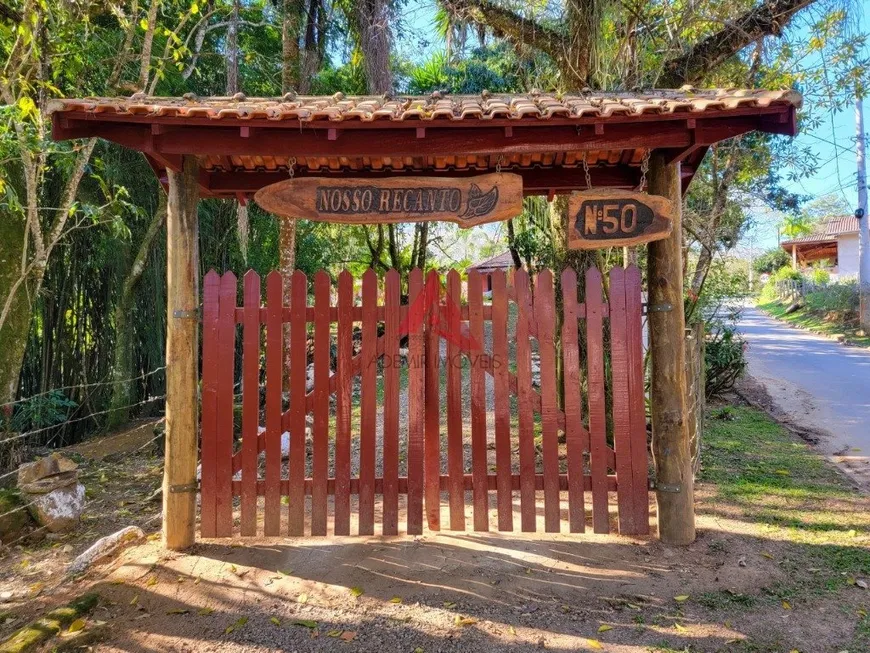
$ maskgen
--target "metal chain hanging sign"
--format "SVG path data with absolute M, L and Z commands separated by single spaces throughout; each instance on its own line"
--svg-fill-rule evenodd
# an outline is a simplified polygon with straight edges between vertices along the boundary
M 640 192 L 645 183 L 648 161 L 648 153 L 643 162 L 640 186 L 637 191 L 606 189 L 592 190 L 588 165 L 583 161 L 588 191 L 574 192 L 569 201 L 569 232 L 568 244 L 570 249 L 594 249 L 618 246 L 630 246 L 666 238 L 671 233 L 673 209 L 672 203 L 663 197 Z
M 523 184 L 522 177 L 516 174 L 497 172 L 490 174 L 461 178 L 412 177 L 401 176 L 373 179 L 313 177 L 294 177 L 263 188 L 257 192 L 254 199 L 265 210 L 280 216 L 345 224 L 368 224 L 431 221 L 451 221 L 464 228 L 515 217 L 522 213 Z

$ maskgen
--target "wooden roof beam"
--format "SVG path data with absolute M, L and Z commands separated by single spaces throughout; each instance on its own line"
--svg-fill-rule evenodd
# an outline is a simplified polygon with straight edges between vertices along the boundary
M 124 123 L 74 118 L 66 114 L 55 114 L 55 138 L 60 139 L 98 136 L 135 149 L 149 149 L 167 154 L 255 155 L 273 156 L 277 153 L 302 156 L 414 156 L 419 154 L 419 143 L 415 126 L 410 129 L 345 129 L 337 140 L 329 140 L 328 130 L 273 129 L 225 126 L 214 122 L 209 126 L 185 126 L 182 122 L 169 134 L 151 134 L 150 124 L 133 122 Z M 473 133 L 463 128 L 440 127 L 426 130 L 427 153 L 430 157 L 458 154 L 499 154 L 567 151 L 580 149 L 687 148 L 694 144 L 707 145 L 759 128 L 761 116 L 697 118 L 695 130 L 688 129 L 687 120 L 658 122 L 653 129 L 647 121 L 624 122 L 608 125 L 604 134 L 595 134 L 593 129 L 579 129 L 575 126 L 519 125 L 512 127 L 512 136 L 506 139 L 503 127 L 480 126 Z M 776 128 L 787 132 L 790 122 L 769 123 Z
M 524 195 L 539 195 L 560 194 L 586 189 L 585 175 L 582 168 L 522 169 L 505 168 L 503 172 L 509 172 L 523 176 Z M 221 196 L 234 196 L 238 193 L 253 193 L 263 187 L 288 179 L 286 171 L 235 172 L 230 173 L 214 170 L 201 172 L 200 180 L 208 189 L 209 193 Z M 589 168 L 593 186 L 633 188 L 639 183 L 640 173 L 639 168 L 618 166 L 596 167 Z M 298 178 L 313 177 L 332 179 L 346 178 L 349 174 L 355 178 L 379 179 L 418 176 L 415 171 L 397 172 L 356 171 L 349 173 L 342 171 L 312 174 L 300 169 L 294 176 Z M 443 170 L 429 177 L 472 177 L 481 174 L 479 170 Z M 688 175 L 693 171 L 687 170 Z

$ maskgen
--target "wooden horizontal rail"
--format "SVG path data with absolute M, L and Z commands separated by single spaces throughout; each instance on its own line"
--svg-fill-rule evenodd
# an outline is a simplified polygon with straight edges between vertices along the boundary
M 236 307 L 234 315 L 236 324 L 243 324 L 245 313 L 245 307 Z M 282 310 L 282 323 L 289 323 L 293 314 L 293 308 L 284 306 Z M 483 321 L 492 321 L 492 304 L 483 304 Z M 306 306 L 306 323 L 315 323 L 314 306 Z M 362 322 L 362 307 L 353 306 L 353 321 Z M 329 310 L 331 323 L 338 323 L 338 308 L 332 305 Z M 259 324 L 265 324 L 268 313 L 267 307 L 260 307 L 259 312 Z M 385 319 L 385 307 L 380 304 L 377 308 L 377 320 L 382 323 Z M 468 323 L 468 306 L 461 306 L 461 322 Z M 578 318 L 585 319 L 585 304 L 581 303 L 578 306 Z M 400 320 L 404 320 L 407 314 L 407 306 L 403 305 L 400 309 Z M 603 307 L 603 316 L 607 318 L 610 312 L 606 303 Z
M 487 478 L 487 491 L 493 491 L 497 490 L 497 476 L 491 473 Z M 398 477 L 398 488 L 399 494 L 407 494 L 408 477 Z M 511 491 L 520 491 L 520 474 L 511 474 Z M 608 491 L 617 491 L 617 475 L 607 475 Z M 473 487 L 473 478 L 471 474 L 465 474 L 463 478 L 464 490 L 471 491 Z M 350 478 L 350 494 L 359 494 L 359 478 Z M 567 474 L 560 474 L 559 479 L 560 491 L 568 491 L 568 479 Z M 442 474 L 439 478 L 441 492 L 448 491 L 449 476 Z M 241 480 L 234 480 L 232 484 L 233 496 L 241 496 Z M 281 479 L 281 495 L 286 497 L 289 493 L 289 483 L 288 479 Z M 543 490 L 543 474 L 535 474 L 535 489 L 539 491 Z M 383 478 L 375 478 L 375 494 L 383 494 Z M 257 479 L 257 496 L 265 496 L 265 481 Z M 308 497 L 312 494 L 313 482 L 311 478 L 305 478 L 305 493 Z M 327 492 L 331 497 L 335 492 L 335 478 L 330 478 L 327 482 Z M 591 476 L 584 476 L 584 489 L 588 491 L 592 488 Z

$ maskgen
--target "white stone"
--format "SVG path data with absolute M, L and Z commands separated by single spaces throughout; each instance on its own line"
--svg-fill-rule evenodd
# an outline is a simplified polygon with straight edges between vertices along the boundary
M 85 506 L 85 487 L 80 482 L 39 495 L 28 495 L 28 500 L 32 501 L 31 510 L 37 522 L 52 532 L 58 532 L 74 528 L 78 523 Z
M 82 573 L 95 562 L 113 554 L 120 548 L 138 541 L 145 537 L 143 530 L 137 526 L 128 526 L 113 534 L 99 539 L 90 547 L 76 558 L 70 565 L 68 569 L 68 575 L 77 575 Z

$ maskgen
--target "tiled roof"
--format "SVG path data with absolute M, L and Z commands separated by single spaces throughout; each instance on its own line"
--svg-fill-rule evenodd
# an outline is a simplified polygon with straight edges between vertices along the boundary
M 290 94 L 277 98 L 248 98 L 243 94 L 227 97 L 197 97 L 190 93 L 181 98 L 162 98 L 136 94 L 129 98 L 94 98 L 53 100 L 48 107 L 50 112 L 76 111 L 103 114 L 242 120 L 263 119 L 278 121 L 425 121 L 430 122 L 468 120 L 535 120 L 628 117 L 650 114 L 694 114 L 748 108 L 764 108 L 774 105 L 801 106 L 802 97 L 794 91 L 770 91 L 735 89 L 695 90 L 689 86 L 678 90 L 653 90 L 634 93 L 611 93 L 596 91 L 567 95 L 532 93 L 520 95 L 509 95 L 484 92 L 479 95 L 443 95 L 437 92 L 427 96 L 386 96 L 348 97 L 339 92 L 333 96 L 300 96 Z
M 838 236 L 846 234 L 858 232 L 858 220 L 853 216 L 839 216 L 826 219 L 816 226 L 813 233 L 791 239 L 783 242 L 783 246 L 794 244 L 823 242 L 836 240 Z
M 507 251 L 484 261 L 472 265 L 469 269 L 475 269 L 481 271 L 499 270 L 513 268 L 514 264 L 510 251 Z

